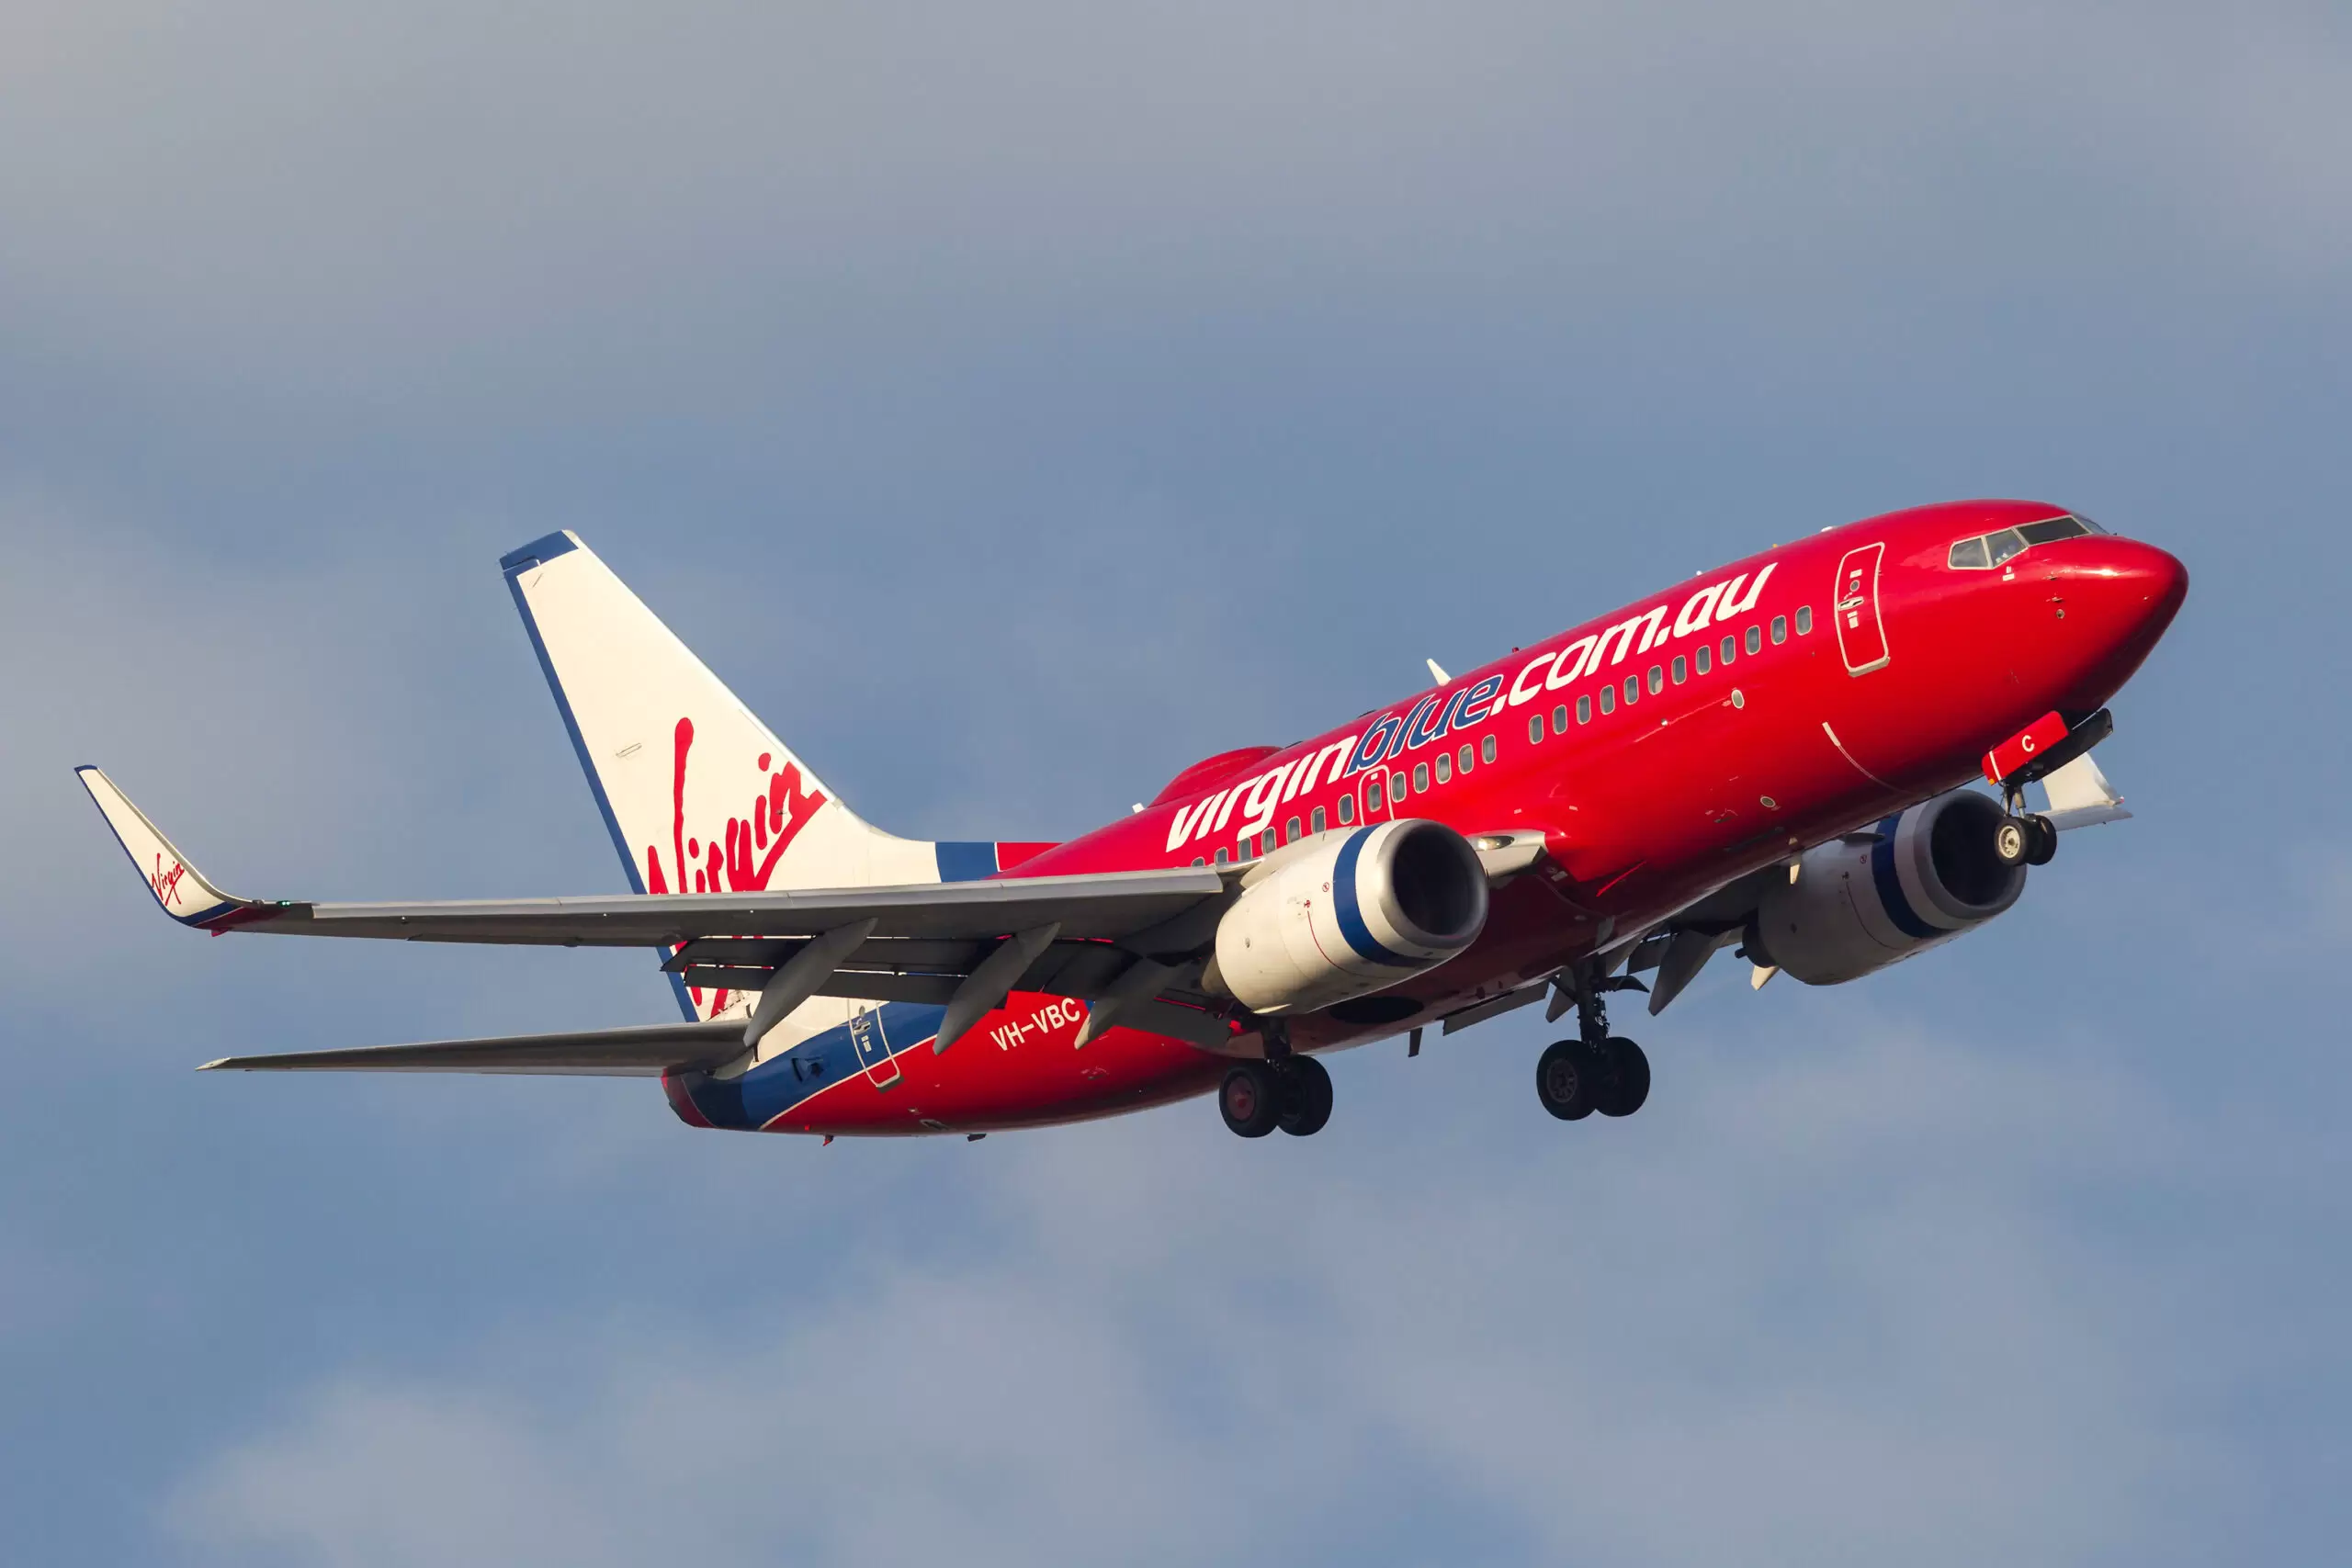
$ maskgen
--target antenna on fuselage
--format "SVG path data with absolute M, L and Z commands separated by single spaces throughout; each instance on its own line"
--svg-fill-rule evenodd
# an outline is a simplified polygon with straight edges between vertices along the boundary
M 1443 668 L 1440 666 L 1434 659 L 1425 659 L 1425 662 L 1436 683 L 1442 685 L 1450 682 L 1451 677 Z

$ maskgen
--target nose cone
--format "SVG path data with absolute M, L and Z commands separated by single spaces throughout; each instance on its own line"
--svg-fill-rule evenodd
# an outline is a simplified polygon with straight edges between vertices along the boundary
M 2109 536 L 2066 541 L 2050 552 L 2064 607 L 2074 618 L 2072 632 L 2095 639 L 2091 676 L 2073 705 L 2099 706 L 2137 669 L 2166 630 L 2185 601 L 2189 578 L 2183 563 L 2166 551 L 2135 540 Z
M 2143 639 L 2143 653 L 2162 636 L 2185 601 L 2189 579 L 2184 564 L 2166 551 L 2135 540 L 2109 537 L 2098 540 L 2084 573 L 2083 590 L 2102 603 L 2108 613 L 2121 621 L 2127 633 Z

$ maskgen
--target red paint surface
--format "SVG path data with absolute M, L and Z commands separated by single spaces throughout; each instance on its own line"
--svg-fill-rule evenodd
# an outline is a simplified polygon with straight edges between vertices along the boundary
M 2188 577 L 2172 556 L 2132 540 L 2101 535 L 2033 546 L 2001 573 L 1950 570 L 1945 555 L 1952 540 L 2057 514 L 2063 508 L 2022 502 L 1972 502 L 1914 509 L 1829 530 L 1722 569 L 1454 678 L 1441 697 L 1499 676 L 1505 694 L 1538 661 L 1632 615 L 1662 606 L 1668 625 L 1696 590 L 1739 574 L 1750 587 L 1770 571 L 1751 609 L 1706 632 L 1711 671 L 1695 673 L 1696 633 L 1561 687 L 1495 711 L 1442 743 L 1449 752 L 1495 738 L 1497 759 L 1377 811 L 1366 810 L 1368 773 L 1317 783 L 1279 810 L 1304 819 L 1352 793 L 1359 824 L 1392 815 L 1433 818 L 1465 832 L 1541 829 L 1551 858 L 1539 873 L 1498 888 L 1484 934 L 1464 955 L 1395 989 L 1423 1004 L 1414 1017 L 1375 1028 L 1351 1027 L 1317 1014 L 1293 1021 L 1295 1043 L 1314 1051 L 1395 1034 L 1592 953 L 1606 919 L 1618 931 L 1663 918 L 1710 888 L 1968 781 L 1988 750 L 2053 712 L 2086 713 L 2105 705 L 2146 657 L 2182 604 Z M 881 1092 L 853 1076 L 797 1110 L 779 1130 L 906 1134 L 928 1119 L 962 1133 L 1101 1116 L 1208 1090 L 1223 1074 L 1225 1059 L 1174 1041 L 1119 1028 L 1079 1052 L 1071 1025 L 999 1048 L 993 1033 L 1039 1004 L 1016 997 L 942 1056 L 922 1048 L 899 1058 L 904 1080 Z M 1086 835 L 1004 863 L 1033 876 L 1182 865 L 1234 842 L 1239 814 L 1217 838 L 1167 847 L 1171 819 L 1219 789 L 1394 716 L 1407 725 L 1430 694 L 1417 693 L 1337 730 L 1227 766 L 1197 765 L 1195 784 Z M 1875 632 L 1841 652 L 1835 615 L 1842 563 L 1876 544 Z M 1573 709 L 1606 683 L 1617 687 L 1617 711 L 1578 725 Z M 1686 681 L 1649 693 L 1646 670 L 1686 659 Z M 1377 772 L 1408 773 L 1436 747 L 1390 761 Z M 1627 675 L 1644 677 L 1636 701 L 1622 700 Z M 1570 712 L 1564 734 L 1548 722 L 1555 705 Z M 1770 640 L 1773 617 L 1789 617 L 1785 640 Z M 1793 631 L 1799 607 L 1811 609 L 1812 631 Z M 1760 651 L 1747 651 L 1748 626 L 1761 628 Z M 1530 740 L 1528 720 L 1544 716 L 1543 739 Z
M 2032 761 L 2036 756 L 2066 737 L 2069 729 L 2063 716 L 2053 710 L 1985 753 L 1981 765 L 1987 782 L 1997 784 Z

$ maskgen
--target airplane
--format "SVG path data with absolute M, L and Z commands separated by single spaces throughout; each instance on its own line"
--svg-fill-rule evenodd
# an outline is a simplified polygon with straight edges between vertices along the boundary
M 165 913 L 190 929 L 226 933 L 655 950 L 683 1018 L 653 1026 L 224 1057 L 205 1069 L 437 1071 L 659 1077 L 675 1116 L 693 1127 L 834 1135 L 986 1134 L 1108 1116 L 1215 1092 L 1226 1126 L 1243 1137 L 1319 1132 L 1334 1104 L 1325 1055 L 1382 1039 L 1453 1033 L 1529 1005 L 1577 1024 L 1536 1061 L 1538 1101 L 1562 1121 L 1638 1111 L 1652 1082 L 1646 1053 L 1610 1026 L 1608 998 L 1634 991 L 1658 1015 L 1725 946 L 1749 961 L 1751 983 L 1845 984 L 1949 942 L 2010 909 L 2066 831 L 2130 816 L 2090 752 L 2113 729 L 2109 706 L 2184 604 L 2188 575 L 2174 556 L 2052 504 L 1990 499 L 1928 505 L 1830 528 L 1690 580 L 1454 678 L 1430 660 L 1435 683 L 1304 741 L 1230 749 L 1190 765 L 1127 815 L 1065 842 L 910 840 L 867 824 L 753 715 L 573 533 L 553 533 L 503 557 L 500 566 L 631 888 L 624 895 L 406 904 L 256 900 L 221 892 L 96 767 L 76 772 Z

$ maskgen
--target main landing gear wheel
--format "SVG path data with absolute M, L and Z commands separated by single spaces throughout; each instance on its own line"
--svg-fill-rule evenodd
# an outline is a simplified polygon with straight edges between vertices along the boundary
M 1634 1041 L 1615 1036 L 1606 1041 L 1599 1055 L 1598 1081 L 1594 1097 L 1596 1109 L 1608 1117 L 1623 1117 L 1636 1112 L 1646 1100 L 1652 1077 L 1645 1054 Z
M 1537 1091 L 1545 1111 L 1558 1119 L 1572 1121 L 1583 1119 L 1598 1108 L 1594 1091 L 1600 1076 L 1594 1055 L 1580 1041 L 1563 1041 L 1553 1043 L 1540 1057 L 1537 1071 Z
M 1283 1089 L 1271 1066 L 1264 1062 L 1246 1061 L 1234 1066 L 1224 1077 L 1219 1091 L 1220 1111 L 1228 1129 L 1239 1136 L 1253 1138 L 1265 1136 L 1277 1126 L 1283 1109 Z
M 1297 1136 L 1309 1136 L 1321 1130 L 1329 1121 L 1333 1107 L 1333 1089 L 1327 1069 L 1316 1059 L 1302 1055 L 1292 1056 L 1282 1065 L 1285 1070 L 1280 1075 L 1282 1106 L 1276 1122 L 1283 1133 Z
M 1562 979 L 1563 989 L 1572 989 L 1578 1014 L 1578 1039 L 1556 1042 L 1544 1052 L 1537 1067 L 1538 1100 L 1549 1113 L 1562 1120 L 1581 1120 L 1596 1111 L 1613 1118 L 1634 1114 L 1645 1103 L 1652 1078 L 1646 1055 L 1633 1041 L 1610 1035 L 1602 992 L 1632 986 L 1626 978 L 1611 979 L 1588 962 Z
M 2029 846 L 2026 857 L 2027 864 L 2037 866 L 2047 864 L 2054 858 L 2058 841 L 2057 829 L 2045 816 L 2033 815 L 2023 818 L 2028 825 Z

